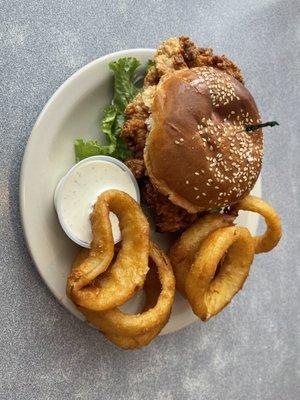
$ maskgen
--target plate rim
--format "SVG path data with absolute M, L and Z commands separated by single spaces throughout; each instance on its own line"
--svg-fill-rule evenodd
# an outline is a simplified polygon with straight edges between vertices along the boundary
M 27 226 L 29 222 L 27 221 L 26 210 L 25 204 L 26 204 L 25 194 L 26 180 L 25 182 L 26 171 L 30 162 L 31 151 L 37 137 L 39 126 L 44 116 L 51 106 L 65 89 L 69 85 L 73 82 L 83 73 L 90 68 L 99 63 L 109 62 L 111 59 L 119 57 L 134 56 L 139 57 L 133 53 L 153 55 L 156 49 L 148 48 L 134 48 L 132 49 L 120 50 L 97 58 L 91 61 L 80 68 L 71 75 L 58 87 L 47 101 L 40 112 L 32 128 L 26 144 L 22 159 L 20 171 L 19 190 L 19 204 L 21 224 L 27 248 L 34 265 L 40 276 L 43 282 L 51 293 L 59 303 L 62 306 L 70 313 L 82 320 L 85 320 L 77 314 L 70 310 L 62 299 L 56 288 L 48 282 L 47 275 L 37 261 L 31 243 L 30 235 Z M 261 196 L 262 191 L 261 176 L 259 176 L 256 185 L 257 195 Z M 163 335 L 176 332 L 193 323 L 193 322 L 187 325 L 178 326 L 178 328 L 169 331 L 161 332 L 160 335 Z M 254 224 L 256 230 L 258 225 L 258 216 Z

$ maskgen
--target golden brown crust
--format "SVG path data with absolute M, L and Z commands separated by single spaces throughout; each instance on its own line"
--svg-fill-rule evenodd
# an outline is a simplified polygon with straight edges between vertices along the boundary
M 231 301 L 233 297 L 242 287 L 249 274 L 250 267 L 253 261 L 254 253 L 254 248 L 251 235 L 247 228 L 234 226 L 220 228 L 211 233 L 204 239 L 195 255 L 195 258 L 187 274 L 184 285 L 186 296 L 194 312 L 201 320 L 206 321 L 221 311 Z M 220 260 L 224 257 L 222 264 L 220 266 Z
M 245 83 L 240 70 L 236 64 L 230 60 L 224 55 L 219 56 L 214 54 L 212 48 L 199 48 L 187 37 L 183 36 L 179 38 L 181 50 L 183 57 L 188 67 L 191 68 L 203 66 L 210 66 L 225 71 L 236 79 L 242 83 Z
M 151 66 L 153 67 L 150 67 L 144 80 L 144 87 L 146 87 L 146 88 L 150 86 L 157 85 L 159 81 L 160 77 L 157 70 L 155 66 Z
M 141 159 L 143 158 L 143 152 L 148 131 L 147 123 L 146 122 L 150 112 L 149 108 L 146 106 L 141 94 L 138 94 L 132 103 L 129 103 L 125 110 L 126 119 L 127 119 L 124 125 L 120 136 L 126 143 L 128 149 L 132 151 L 134 155 L 134 159 L 138 158 Z M 131 171 L 135 174 L 134 170 Z
M 272 250 L 278 243 L 280 239 L 282 234 L 282 230 L 281 221 L 275 209 L 269 204 L 264 201 L 258 197 L 249 195 L 238 204 L 237 207 L 239 209 L 258 213 L 264 218 L 267 228 L 264 234 L 257 236 L 253 237 L 254 245 L 256 254 L 264 252 L 268 252 Z
M 180 293 L 185 297 L 185 281 L 193 263 L 198 250 L 205 239 L 211 233 L 220 228 L 224 227 L 233 226 L 234 217 L 223 214 L 211 213 L 200 218 L 187 229 L 183 233 L 173 244 L 169 251 L 169 255 L 176 279 L 176 286 Z
M 91 219 L 93 239 L 91 244 L 91 248 L 86 259 L 77 260 L 83 262 L 72 269 L 67 281 L 67 293 L 69 297 L 76 305 L 96 311 L 104 311 L 123 304 L 133 296 L 136 291 L 143 286 L 148 269 L 149 243 L 149 224 L 139 205 L 126 193 L 116 190 L 108 190 L 98 197 L 93 209 Z M 121 248 L 114 261 L 114 241 L 108 212 L 112 212 L 118 217 L 122 238 Z
M 141 158 L 132 158 L 125 161 L 125 163 L 131 171 L 135 177 L 136 179 L 140 179 L 144 177 L 145 173 L 145 167 L 144 160 Z
M 174 232 L 188 228 L 195 220 L 197 218 L 197 214 L 191 214 L 182 208 L 177 206 L 169 201 L 168 197 L 164 196 L 154 187 L 150 181 L 147 181 L 142 191 L 143 197 L 150 208 L 154 214 L 156 226 L 158 231 L 165 232 Z
M 145 145 L 147 132 L 148 132 L 146 122 L 142 119 L 135 118 L 133 119 L 129 119 L 124 125 L 121 136 L 125 141 L 128 149 L 134 153 L 135 158 L 142 158 Z
M 135 98 L 132 103 L 128 104 L 125 110 L 126 118 L 129 119 L 139 119 L 144 120 L 148 117 L 149 113 L 149 109 L 145 104 L 142 97 L 141 93 L 139 93 Z
M 188 67 L 186 63 L 182 54 L 181 49 L 180 43 L 178 38 L 169 38 L 161 43 L 156 52 L 154 58 L 157 71 L 160 77 L 175 70 L 183 69 L 187 69 Z
M 251 133 L 245 132 L 245 124 L 259 123 L 259 114 L 253 98 L 245 86 L 228 74 L 211 67 L 200 67 L 192 69 L 177 71 L 165 76 L 158 85 L 152 106 L 153 128 L 148 136 L 144 153 L 144 158 L 148 174 L 155 187 L 175 204 L 193 213 L 217 207 L 227 206 L 235 203 L 247 195 L 253 187 L 258 177 L 262 163 L 262 130 Z

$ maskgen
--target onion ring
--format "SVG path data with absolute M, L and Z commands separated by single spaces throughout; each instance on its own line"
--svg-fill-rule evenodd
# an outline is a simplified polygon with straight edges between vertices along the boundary
M 142 335 L 134 336 L 131 337 L 127 336 L 123 336 L 111 333 L 103 333 L 105 337 L 119 347 L 120 347 L 126 350 L 129 349 L 135 349 L 143 347 L 149 344 L 154 338 L 158 336 L 164 325 L 160 326 L 159 326 L 152 330 Z
M 186 296 L 195 314 L 205 321 L 218 313 L 230 302 L 233 297 L 242 287 L 248 275 L 249 271 L 254 255 L 254 248 L 253 241 L 248 229 L 239 227 L 227 227 L 225 228 L 220 228 L 213 232 L 204 240 L 195 256 L 194 262 L 186 277 L 185 284 L 185 290 Z M 216 275 L 216 271 L 220 261 L 225 254 L 225 257 Z
M 107 311 L 97 312 L 86 308 L 80 307 L 81 312 L 86 316 L 87 321 L 95 326 L 110 340 L 120 347 L 127 349 L 141 347 L 147 344 L 156 337 L 167 322 L 169 318 L 174 299 L 175 287 L 175 281 L 171 265 L 168 259 L 163 253 L 152 241 L 150 244 L 150 258 L 153 263 L 147 275 L 144 286 L 146 294 L 146 302 L 142 313 L 136 315 L 128 314 L 116 308 Z M 87 255 L 86 250 L 82 250 L 79 254 L 74 263 L 75 268 Z
M 258 197 L 249 195 L 236 205 L 238 209 L 255 212 L 263 216 L 264 219 L 267 226 L 267 229 L 263 235 L 253 237 L 254 242 L 255 250 L 256 254 L 264 252 L 268 252 L 272 250 L 278 243 L 281 237 L 282 233 L 281 221 L 280 218 L 274 209 L 267 203 Z
M 177 288 L 183 296 L 187 298 L 195 314 L 201 319 L 205 321 L 218 313 L 230 302 L 233 297 L 241 288 L 248 275 L 254 255 L 254 243 L 248 229 L 233 226 L 233 216 L 222 214 L 208 214 L 194 223 L 172 246 L 169 253 L 170 259 L 175 275 Z
M 175 281 L 171 265 L 167 258 L 157 246 L 152 243 L 150 245 L 150 257 L 156 266 L 159 278 L 158 284 L 161 284 L 161 289 L 155 297 L 155 304 L 149 308 L 149 298 L 153 299 L 150 289 L 146 293 L 148 299 L 146 305 L 147 310 L 137 315 L 127 314 L 116 308 L 102 312 L 92 312 L 88 311 L 88 320 L 98 327 L 100 330 L 111 333 L 117 333 L 123 335 L 138 335 L 143 334 L 156 327 L 168 319 L 174 298 L 175 286 Z M 145 283 L 147 290 L 149 287 L 149 278 L 154 279 L 150 273 L 151 269 L 147 275 L 148 278 Z
M 180 293 L 185 297 L 185 280 L 188 273 L 194 260 L 195 255 L 204 239 L 211 233 L 217 229 L 223 227 L 231 226 L 233 223 L 234 217 L 226 214 L 208 214 L 198 220 L 189 228 L 183 233 L 179 240 L 176 241 L 171 248 L 169 254 L 170 259 L 176 278 L 176 286 Z
M 91 219 L 93 238 L 89 255 L 83 262 L 74 268 L 68 278 L 67 285 L 67 293 L 76 305 L 97 311 L 107 310 L 123 304 L 132 297 L 135 292 L 143 286 L 148 269 L 149 241 L 149 224 L 140 207 L 128 194 L 115 190 L 109 190 L 99 196 L 95 204 Z M 113 260 L 114 252 L 114 245 L 109 215 L 110 210 L 118 216 L 122 239 L 121 248 L 114 262 L 110 265 Z M 97 277 L 97 285 L 94 284 Z

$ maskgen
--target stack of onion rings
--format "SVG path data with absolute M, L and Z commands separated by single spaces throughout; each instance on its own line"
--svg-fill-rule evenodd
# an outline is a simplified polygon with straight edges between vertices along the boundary
M 187 298 L 195 314 L 204 321 L 219 313 L 231 300 L 236 293 L 241 289 L 248 275 L 255 253 L 259 253 L 269 251 L 276 246 L 281 236 L 281 226 L 280 219 L 273 208 L 262 200 L 253 196 L 248 196 L 238 204 L 236 208 L 260 213 L 265 219 L 267 226 L 266 232 L 262 236 L 252 237 L 247 229 L 233 226 L 233 218 L 229 216 L 220 214 L 210 214 L 195 222 L 173 245 L 170 250 L 170 258 L 175 274 L 177 287 L 183 296 Z
M 169 260 L 158 247 L 149 241 L 149 225 L 139 205 L 128 194 L 115 190 L 109 190 L 101 195 L 96 202 L 92 216 L 92 225 L 93 239 L 90 250 L 82 250 L 77 257 L 67 283 L 67 294 L 85 315 L 88 321 L 100 329 L 107 338 L 124 349 L 144 346 L 157 336 L 168 320 L 174 299 L 175 283 L 173 272 Z M 131 298 L 143 286 L 146 293 L 146 303 L 141 314 L 134 315 L 126 314 L 117 308 Z M 109 211 L 113 212 L 118 216 L 122 238 L 121 247 L 114 258 L 114 248 L 113 239 L 109 217 Z
M 280 219 L 273 208 L 262 200 L 253 196 L 248 196 L 236 205 L 235 209 L 256 212 L 264 217 L 267 227 L 264 235 L 252 237 L 248 229 L 233 225 L 235 216 L 223 214 L 209 214 L 196 221 L 172 246 L 169 252 L 171 263 L 164 253 L 149 238 L 149 224 L 139 205 L 128 194 L 115 190 L 109 190 L 98 197 L 91 217 L 93 238 L 90 250 L 84 249 L 77 255 L 67 282 L 67 294 L 86 317 L 87 321 L 94 325 L 111 341 L 121 348 L 132 349 L 147 345 L 156 337 L 168 321 L 174 300 L 175 284 L 173 269 L 176 279 L 176 286 L 179 291 L 189 302 L 194 312 L 201 320 L 206 321 L 221 311 L 242 287 L 248 275 L 255 253 L 267 252 L 276 246 L 281 236 L 281 224 Z M 146 302 L 140 314 L 128 314 L 117 308 L 130 300 L 139 289 L 145 290 Z M 119 219 L 122 241 L 117 252 L 114 244 L 109 215 L 110 211 L 114 212 Z

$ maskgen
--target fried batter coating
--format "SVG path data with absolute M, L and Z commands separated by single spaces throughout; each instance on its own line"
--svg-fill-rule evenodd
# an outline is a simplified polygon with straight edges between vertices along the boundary
M 127 119 L 132 119 L 132 118 L 145 120 L 148 117 L 149 113 L 149 108 L 146 106 L 141 93 L 140 93 L 134 98 L 133 102 L 128 104 L 125 110 L 125 112 Z
M 149 71 L 145 79 L 145 86 L 154 85 L 158 84 L 159 77 L 174 70 L 191 68 L 205 66 L 209 66 L 223 70 L 234 77 L 242 83 L 244 82 L 241 72 L 237 65 L 224 55 L 219 56 L 214 54 L 212 48 L 199 48 L 187 37 L 183 36 L 179 38 L 171 38 L 163 42 L 159 47 L 154 58 L 155 59 L 156 67 L 152 67 Z
M 179 40 L 181 52 L 183 56 L 185 62 L 189 68 L 205 66 L 209 66 L 220 69 L 226 72 L 244 84 L 244 80 L 240 70 L 236 64 L 230 60 L 224 55 L 219 56 L 213 54 L 213 50 L 210 48 L 200 48 L 196 47 L 194 43 L 187 37 L 180 37 Z
M 142 193 L 144 199 L 154 214 L 156 226 L 158 231 L 163 232 L 175 232 L 182 229 L 185 229 L 191 225 L 197 218 L 197 214 L 191 214 L 182 208 L 175 205 L 165 196 L 160 193 L 152 184 L 148 179 L 143 188 Z
M 135 158 L 141 158 L 142 160 L 143 155 L 143 151 L 145 146 L 146 136 L 148 131 L 146 121 L 138 118 L 128 119 L 124 125 L 121 136 L 124 140 L 129 150 L 131 150 L 134 154 Z
M 161 43 L 161 44 L 158 48 L 154 57 L 156 68 L 160 77 L 167 73 L 173 72 L 174 70 L 183 69 L 189 69 L 184 59 L 181 49 L 180 41 L 176 38 L 170 38 Z
M 157 85 L 159 81 L 160 77 L 157 70 L 155 66 L 151 66 L 153 67 L 150 67 L 144 80 L 144 87 L 146 87 L 146 88 L 150 86 Z
M 127 166 L 132 172 L 136 179 L 140 179 L 144 177 L 145 175 L 145 166 L 143 158 L 132 158 L 127 160 L 126 159 L 125 163 Z
M 141 93 L 136 96 L 132 103 L 129 103 L 125 110 L 126 118 L 127 119 L 124 125 L 120 136 L 123 138 L 126 143 L 128 148 L 133 152 L 135 158 L 143 159 L 143 151 L 148 131 L 148 120 L 150 113 L 150 108 L 145 104 L 149 104 L 153 95 L 153 91 L 152 87 L 150 87 L 141 94 Z

